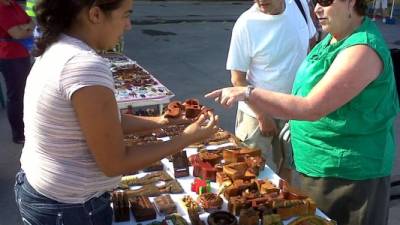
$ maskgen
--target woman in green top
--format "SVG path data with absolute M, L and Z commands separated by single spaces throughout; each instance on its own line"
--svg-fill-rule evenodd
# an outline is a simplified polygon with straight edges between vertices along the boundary
M 299 69 L 293 87 L 292 96 L 251 87 L 234 87 L 217 90 L 206 95 L 206 97 L 212 98 L 228 108 L 238 101 L 247 101 L 258 113 L 260 117 L 266 113 L 273 117 L 290 119 L 291 135 L 296 169 L 300 174 L 301 188 L 316 201 L 318 206 L 339 224 L 362 224 L 381 225 L 387 223 L 388 207 L 391 170 L 394 162 L 395 142 L 393 124 L 399 109 L 399 105 L 390 53 L 377 27 L 365 14 L 366 4 L 364 0 L 317 0 L 315 12 L 324 31 L 329 33 L 310 53 Z

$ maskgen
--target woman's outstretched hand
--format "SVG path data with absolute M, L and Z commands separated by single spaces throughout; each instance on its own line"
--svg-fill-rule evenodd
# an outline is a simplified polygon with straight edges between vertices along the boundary
M 219 119 L 217 115 L 210 111 L 206 112 L 208 113 L 202 114 L 200 115 L 198 119 L 188 126 L 183 132 L 183 136 L 185 136 L 191 140 L 191 143 L 193 143 L 201 141 L 211 136 L 218 131 L 219 127 L 218 126 Z
M 246 87 L 226 87 L 228 88 L 219 89 L 211 92 L 205 95 L 206 98 L 210 98 L 214 99 L 214 101 L 221 104 L 222 106 L 227 107 L 231 107 L 239 101 L 241 101 L 245 100 L 245 97 Z

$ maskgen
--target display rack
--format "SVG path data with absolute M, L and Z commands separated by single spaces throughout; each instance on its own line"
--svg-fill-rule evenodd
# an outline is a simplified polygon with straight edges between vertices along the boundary
M 127 112 L 128 108 L 152 107 L 156 106 L 158 113 L 162 113 L 164 104 L 169 103 L 171 98 L 176 95 L 166 87 L 153 75 L 136 62 L 123 54 L 115 53 L 103 53 L 102 55 L 110 64 L 110 68 L 113 74 L 115 85 L 115 95 L 119 109 L 123 112 Z

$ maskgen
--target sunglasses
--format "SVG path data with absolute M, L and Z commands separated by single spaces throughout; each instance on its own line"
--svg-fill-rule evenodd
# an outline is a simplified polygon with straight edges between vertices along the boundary
M 332 4 L 334 0 L 316 0 L 316 1 L 319 5 L 323 7 L 327 7 L 331 5 Z

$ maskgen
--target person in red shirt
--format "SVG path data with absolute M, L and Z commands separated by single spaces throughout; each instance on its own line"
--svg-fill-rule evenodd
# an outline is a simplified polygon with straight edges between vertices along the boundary
M 31 64 L 29 51 L 28 50 L 27 41 L 32 35 L 34 24 L 30 17 L 25 12 L 15 0 L 0 0 L 0 72 L 3 74 L 7 90 L 7 113 L 12 131 L 12 138 L 15 143 L 20 144 L 24 143 L 23 105 L 23 97 L 26 79 L 29 73 Z

